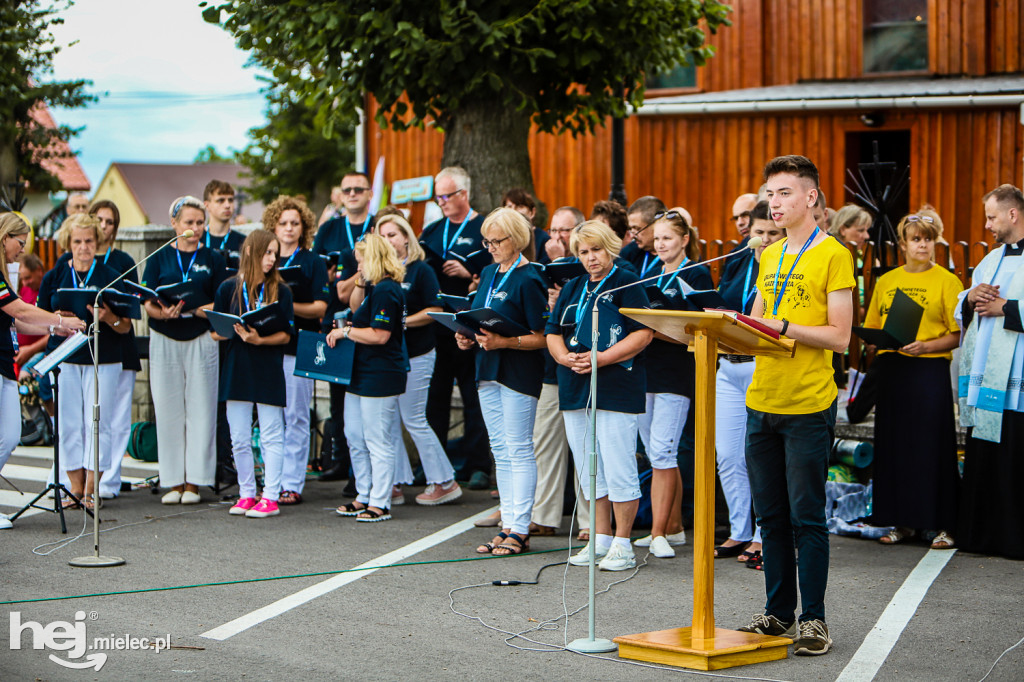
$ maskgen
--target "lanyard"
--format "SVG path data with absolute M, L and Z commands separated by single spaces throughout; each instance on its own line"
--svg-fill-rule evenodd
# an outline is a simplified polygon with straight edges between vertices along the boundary
M 652 254 L 645 252 L 643 264 L 641 267 L 640 279 L 645 278 L 650 270 L 655 266 L 659 259 L 656 257 L 652 258 Z M 650 258 L 650 264 L 647 264 Z
M 261 308 L 262 306 L 264 295 L 264 289 L 265 283 L 260 285 L 258 292 L 255 309 Z M 245 285 L 244 279 L 242 281 L 242 285 L 244 293 L 243 300 L 246 309 L 246 313 L 250 311 L 249 293 Z
M 85 288 L 88 284 L 96 265 L 96 260 L 94 258 L 90 267 L 83 281 L 79 281 L 77 273 L 74 269 L 72 261 L 68 260 L 69 267 L 73 274 L 73 282 L 76 289 L 81 288 Z
M 107 250 L 108 251 L 104 254 L 103 263 L 105 265 L 106 265 L 113 249 L 111 248 Z
M 600 281 L 592 292 L 588 292 L 587 287 L 587 281 L 583 282 L 583 290 L 581 293 L 580 298 L 577 304 L 577 310 L 575 316 L 575 328 L 578 330 L 580 324 L 586 312 L 591 297 L 595 296 L 604 284 L 617 269 L 617 265 L 614 265 L 608 274 Z M 572 342 L 576 344 L 576 337 L 574 336 Z
M 751 256 L 748 266 L 743 289 L 743 308 L 740 312 L 745 314 L 749 302 L 756 292 L 756 286 L 752 288 L 750 285 L 753 273 L 753 266 L 756 261 L 756 259 Z
M 512 273 L 519 265 L 523 258 L 522 254 L 519 255 L 515 262 L 504 275 L 495 288 L 495 281 L 497 278 L 498 268 L 496 268 L 488 291 L 485 300 L 485 307 L 489 309 L 492 298 L 497 291 L 501 290 Z
M 773 294 L 774 298 L 772 316 L 777 316 L 778 310 L 790 278 L 800 258 L 814 240 L 819 232 L 817 225 L 811 235 L 801 248 L 788 273 L 779 290 L 779 283 L 778 285 L 782 262 L 784 260 L 785 250 L 780 254 L 780 258 L 773 287 Z
M 355 240 L 352 235 L 351 228 L 351 224 L 348 216 L 344 216 L 345 233 L 349 243 L 350 249 L 354 249 L 355 244 Z M 369 218 L 361 224 L 361 229 L 360 236 L 365 233 Z
M 188 277 L 198 254 L 198 249 L 194 252 L 187 268 L 185 268 L 179 250 L 175 249 L 177 260 L 182 276 L 182 282 L 188 281 Z
M 301 249 L 297 247 L 292 253 L 284 264 L 280 268 L 285 268 L 289 267 Z
M 450 219 L 446 217 L 444 228 L 442 242 L 443 251 L 442 254 L 442 258 L 447 258 L 447 254 L 451 247 L 458 239 L 461 234 L 468 223 L 474 217 L 474 212 L 471 210 L 461 224 L 449 242 L 448 234 L 449 236 Z
M 662 281 L 666 275 L 673 274 L 671 270 L 670 272 L 662 275 L 657 281 L 659 289 L 664 293 L 667 289 L 671 285 L 675 278 L 671 277 L 662 285 Z M 684 267 L 690 262 L 688 257 L 684 257 L 684 259 L 678 268 L 675 268 L 676 271 Z
M 217 247 L 217 250 L 222 251 L 226 249 L 226 242 L 230 234 L 230 229 L 221 239 L 220 245 Z M 213 248 L 211 245 L 211 232 L 207 229 L 205 233 L 205 246 L 209 248 Z

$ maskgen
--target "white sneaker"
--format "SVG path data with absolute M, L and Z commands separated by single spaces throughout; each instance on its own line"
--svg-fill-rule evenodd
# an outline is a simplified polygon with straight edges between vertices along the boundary
M 672 558 L 676 556 L 676 552 L 672 548 L 665 536 L 659 536 L 654 538 L 650 545 L 650 551 L 655 557 L 662 558 Z
M 591 548 L 594 543 L 589 541 L 588 544 L 576 554 L 569 559 L 569 563 L 575 566 L 585 566 L 589 565 Z M 598 548 L 594 557 L 599 561 L 608 554 L 609 550 L 606 548 L 604 549 Z
M 9 529 L 13 528 L 13 525 L 8 516 L 4 514 L 0 514 L 0 530 Z
M 636 562 L 635 555 L 632 548 L 626 548 L 614 543 L 611 548 L 603 559 L 599 562 L 598 569 L 605 571 L 619 571 L 628 570 L 636 567 Z
M 180 503 L 184 505 L 197 504 L 201 501 L 201 497 L 198 493 L 190 491 L 186 491 L 181 494 Z
M 665 536 L 669 545 L 674 546 L 686 545 L 686 534 L 684 529 L 678 533 Z M 638 547 L 651 547 L 652 537 L 650 534 L 635 541 L 634 545 Z
M 167 493 L 161 498 L 161 503 L 166 505 L 179 504 L 182 498 L 182 491 L 172 490 Z

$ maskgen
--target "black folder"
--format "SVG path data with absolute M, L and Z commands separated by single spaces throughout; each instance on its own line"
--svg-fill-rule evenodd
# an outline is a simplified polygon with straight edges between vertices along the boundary
M 472 338 L 482 330 L 506 337 L 512 337 L 530 335 L 531 331 L 501 314 L 489 308 L 480 308 L 478 309 L 462 311 L 454 314 L 429 312 L 429 316 L 446 327 L 465 336 Z
M 354 361 L 355 343 L 347 339 L 339 339 L 333 349 L 327 345 L 326 335 L 300 329 L 298 337 L 294 375 L 307 378 L 322 380 L 337 384 L 348 385 L 351 381 Z
M 922 317 L 925 309 L 901 290 L 896 289 L 890 309 L 882 329 L 877 329 L 858 326 L 852 327 L 852 331 L 867 343 L 884 350 L 896 350 L 911 343 L 916 339 Z
M 304 276 L 302 267 L 298 265 L 280 268 L 278 271 L 283 280 L 293 292 L 293 297 L 297 299 L 301 298 L 304 299 L 310 298 L 309 284 L 307 280 Z
M 488 250 L 482 249 L 466 255 L 462 255 L 454 251 L 449 251 L 450 258 L 464 265 L 469 272 L 474 275 L 480 275 L 483 269 L 494 262 L 493 258 Z
M 454 313 L 460 312 L 471 308 L 473 296 L 462 296 L 441 293 L 437 294 L 439 299 L 447 309 Z
M 268 336 L 278 332 L 290 330 L 291 324 L 280 305 L 280 301 L 275 302 L 240 316 L 209 310 L 206 314 L 209 321 L 214 330 L 221 336 L 230 338 L 236 335 L 233 326 L 239 323 L 252 328 L 261 337 Z
M 586 274 L 586 270 L 582 263 L 575 259 L 557 261 L 544 265 L 536 264 L 542 271 L 542 273 L 548 283 L 550 288 L 559 287 L 564 287 L 567 282 L 580 276 Z
M 166 306 L 176 305 L 180 301 L 184 301 L 183 311 L 190 311 L 212 302 L 203 289 L 202 284 L 196 280 L 189 280 L 179 283 L 164 285 L 152 289 L 128 280 L 124 280 L 125 286 L 129 293 L 137 294 L 144 300 L 156 300 Z

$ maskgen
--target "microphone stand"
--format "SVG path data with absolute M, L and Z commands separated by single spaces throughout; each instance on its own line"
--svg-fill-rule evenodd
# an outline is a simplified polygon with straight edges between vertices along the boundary
M 112 556 L 101 556 L 99 552 L 100 545 L 99 536 L 99 510 L 100 506 L 99 483 L 101 473 L 99 469 L 99 435 L 100 413 L 99 390 L 99 335 L 100 323 L 98 317 L 102 293 L 122 280 L 159 252 L 182 237 L 190 237 L 192 231 L 188 230 L 181 235 L 177 235 L 162 245 L 116 278 L 112 282 L 98 290 L 93 303 L 92 341 L 94 396 L 94 402 L 92 410 L 92 438 L 94 455 L 93 480 L 93 526 L 94 554 L 90 556 L 78 557 L 69 561 L 69 565 L 77 567 L 108 567 L 126 564 L 125 558 Z

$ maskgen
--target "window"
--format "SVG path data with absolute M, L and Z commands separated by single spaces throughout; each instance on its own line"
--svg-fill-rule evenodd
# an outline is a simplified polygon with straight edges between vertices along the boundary
M 863 69 L 865 73 L 881 73 L 915 71 L 928 71 L 928 0 L 864 0 Z
M 646 86 L 648 90 L 659 89 L 671 89 L 694 88 L 697 86 L 696 68 L 692 65 L 680 65 L 670 70 L 653 73 L 648 75 L 646 82 Z

